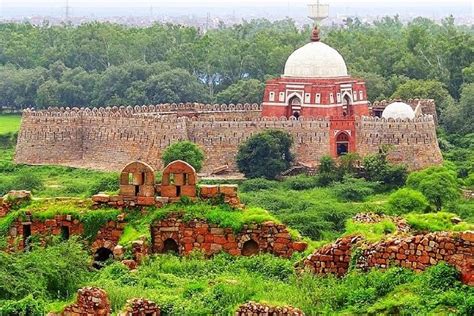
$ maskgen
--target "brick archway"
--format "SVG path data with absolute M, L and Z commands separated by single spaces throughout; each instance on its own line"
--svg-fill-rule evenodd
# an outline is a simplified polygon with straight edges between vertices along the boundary
M 302 101 L 300 96 L 296 94 L 295 94 L 289 98 L 288 105 L 288 112 L 287 117 L 289 117 L 293 116 L 298 119 L 301 115 L 302 105 Z
M 351 139 L 350 135 L 346 132 L 342 131 L 344 132 L 339 132 L 336 136 L 336 156 L 338 157 L 346 154 L 350 152 L 350 147 Z

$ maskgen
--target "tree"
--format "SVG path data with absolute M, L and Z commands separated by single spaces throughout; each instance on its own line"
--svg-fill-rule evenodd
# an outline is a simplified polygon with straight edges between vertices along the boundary
M 408 80 L 408 81 L 400 85 L 393 94 L 391 98 L 400 98 L 406 100 L 412 98 L 425 98 L 434 99 L 436 103 L 437 109 L 438 114 L 441 114 L 448 106 L 454 102 L 448 91 L 442 83 L 438 81 L 434 80 Z
M 380 182 L 390 187 L 400 187 L 404 185 L 408 174 L 406 167 L 403 165 L 398 165 L 390 164 L 387 160 L 388 149 L 382 148 L 379 153 L 372 155 L 366 156 L 363 160 L 363 164 L 365 173 L 365 177 L 367 180 Z
M 202 150 L 194 143 L 189 141 L 182 141 L 172 144 L 166 148 L 162 155 L 162 158 L 164 165 L 167 165 L 173 161 L 178 160 L 182 160 L 190 164 L 198 173 L 202 168 L 204 158 L 204 154 Z
M 408 177 L 407 182 L 407 186 L 418 191 L 422 192 L 429 202 L 435 205 L 437 211 L 440 211 L 444 205 L 448 202 L 456 200 L 459 196 L 457 179 L 455 173 L 449 170 L 445 167 L 431 167 L 421 171 L 411 173 Z
M 240 103 L 256 103 L 260 104 L 262 102 L 264 90 L 265 86 L 263 82 L 255 79 L 248 80 L 241 80 L 236 83 L 231 85 L 227 88 L 217 94 L 216 99 L 218 103 L 224 103 L 228 104 L 233 103 L 235 104 Z
M 442 119 L 444 123 L 446 128 L 449 132 L 464 135 L 474 133 L 474 83 L 471 83 L 464 86 L 461 93 L 461 98 L 458 104 L 451 104 L 443 114 Z
M 239 170 L 244 173 L 247 178 L 256 178 L 261 177 L 269 179 L 273 179 L 281 173 L 289 168 L 293 158 L 290 149 L 293 142 L 291 135 L 286 132 L 277 130 L 268 130 L 251 136 L 247 141 L 240 145 L 236 159 Z
M 392 211 L 398 214 L 403 214 L 411 212 L 422 212 L 428 209 L 429 203 L 426 197 L 419 191 L 408 188 L 402 188 L 393 193 L 389 196 L 388 203 Z

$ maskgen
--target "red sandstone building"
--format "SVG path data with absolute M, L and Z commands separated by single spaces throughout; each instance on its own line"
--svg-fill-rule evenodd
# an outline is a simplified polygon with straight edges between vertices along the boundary
M 301 117 L 330 117 L 330 155 L 336 157 L 349 152 L 356 152 L 355 116 L 369 116 L 369 105 L 364 81 L 349 76 L 345 62 L 342 56 L 334 49 L 320 41 L 319 31 L 316 27 L 312 33 L 311 42 L 300 48 L 291 54 L 286 63 L 284 73 L 281 77 L 267 81 L 263 103 L 262 116 L 271 117 L 293 117 L 297 120 Z

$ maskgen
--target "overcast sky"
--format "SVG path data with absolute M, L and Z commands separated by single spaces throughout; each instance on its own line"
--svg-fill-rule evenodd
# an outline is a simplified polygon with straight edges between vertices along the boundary
M 287 6 L 290 2 L 290 5 L 304 5 L 310 2 L 316 2 L 316 0 L 215 0 L 69 0 L 70 6 L 74 7 L 135 7 L 140 6 L 173 7 L 184 7 L 189 6 L 196 7 L 203 6 L 207 7 L 212 6 L 226 7 L 255 6 L 265 6 L 272 5 Z M 385 7 L 433 5 L 439 4 L 457 6 L 473 6 L 474 0 L 355 0 L 351 1 L 345 0 L 322 0 L 321 3 L 327 3 L 334 5 L 341 5 L 355 7 L 370 5 L 377 7 Z M 51 7 L 64 6 L 67 0 L 0 0 L 0 4 L 4 7 Z

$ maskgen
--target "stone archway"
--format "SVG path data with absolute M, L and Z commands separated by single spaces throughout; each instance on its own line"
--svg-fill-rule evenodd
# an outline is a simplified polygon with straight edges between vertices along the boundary
M 163 242 L 163 246 L 162 253 L 168 253 L 170 252 L 175 254 L 179 254 L 179 246 L 177 242 L 172 238 L 168 238 Z
M 109 260 L 114 258 L 113 252 L 109 249 L 104 247 L 99 247 L 94 254 L 94 260 L 93 267 L 97 269 L 99 269 L 103 267 L 105 262 Z
M 250 256 L 258 254 L 260 249 L 258 243 L 252 239 L 250 239 L 243 244 L 241 252 L 242 256 Z
M 336 153 L 337 157 L 344 155 L 348 153 L 349 153 L 349 149 L 350 137 L 346 132 L 341 132 L 337 135 L 336 140 Z

